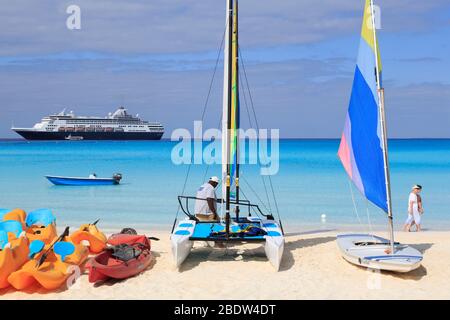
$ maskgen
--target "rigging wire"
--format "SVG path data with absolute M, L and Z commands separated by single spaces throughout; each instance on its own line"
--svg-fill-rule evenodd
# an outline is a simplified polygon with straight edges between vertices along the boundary
M 253 213 L 258 217 L 260 217 L 258 211 L 256 210 L 255 209 L 252 213 L 251 208 L 249 212 L 250 214 Z M 244 200 L 245 200 L 249 201 L 248 197 L 246 195 L 242 190 L 241 188 L 240 192 L 242 193 Z
M 249 123 L 249 127 L 252 128 L 253 126 L 250 113 L 248 106 L 246 92 L 245 93 L 245 88 L 243 86 L 243 81 L 239 81 L 241 90 L 243 94 L 244 102 L 245 108 L 246 106 L 247 115 Z
M 222 37 L 221 43 L 218 52 L 212 77 L 210 83 L 208 92 L 203 109 L 202 114 L 201 120 L 203 123 L 205 116 L 211 94 L 212 89 L 219 62 L 223 47 L 227 28 L 228 23 L 228 19 L 227 17 L 225 28 Z M 192 158 L 189 164 L 188 168 L 183 186 L 182 193 L 180 194 L 184 195 L 187 183 L 190 173 L 192 165 Z M 177 220 L 181 207 L 179 203 L 175 219 L 174 225 L 174 227 Z M 206 172 L 205 175 L 206 177 Z
M 376 242 L 377 240 L 374 235 L 370 217 L 369 206 L 368 200 L 369 199 L 365 198 L 366 207 L 366 211 L 368 222 L 368 229 L 366 224 L 362 223 L 362 221 L 359 215 L 359 213 L 357 209 L 353 188 L 351 181 L 347 179 L 349 186 L 351 194 L 354 210 L 356 214 L 359 223 L 361 227 L 363 227 L 366 233 L 372 236 L 373 241 Z
M 257 129 L 259 132 L 259 124 L 258 120 L 254 106 L 253 99 L 250 89 L 250 87 L 245 66 L 244 58 L 242 52 L 239 47 L 239 51 L 241 64 L 243 68 L 242 69 L 244 73 L 245 80 L 247 87 L 250 103 Z M 273 198 L 278 217 L 280 220 L 280 215 L 278 207 L 278 205 L 276 202 L 276 198 L 275 193 L 273 187 L 271 176 L 269 174 L 268 178 L 271 186 L 272 199 Z M 267 187 L 265 181 L 264 176 L 261 175 L 266 195 L 268 201 L 268 205 L 271 212 L 271 202 L 268 194 Z
M 269 211 L 268 207 L 266 205 L 259 196 L 257 192 L 253 189 L 248 181 L 245 177 L 246 176 L 241 176 L 242 179 L 246 184 L 249 188 L 251 192 L 255 195 L 258 200 L 265 209 L 265 210 Z
M 373 230 L 370 216 L 369 207 L 369 203 L 366 197 L 365 201 L 366 205 L 366 211 L 368 223 L 370 234 L 373 234 Z
M 350 191 L 353 205 L 354 210 L 357 217 L 358 221 L 360 225 L 360 226 L 364 228 L 366 232 L 369 231 L 365 228 L 365 224 L 363 224 L 359 215 L 359 213 L 357 207 L 353 190 L 353 188 L 352 184 L 349 179 L 347 179 L 349 186 Z
M 273 195 L 275 208 L 279 221 L 281 221 L 281 217 L 280 216 L 278 204 L 277 200 L 275 196 L 275 192 L 273 186 L 272 179 L 269 179 L 269 183 L 270 185 L 271 191 Z
M 240 84 L 243 94 L 244 100 L 244 104 L 246 108 L 248 118 L 250 126 L 250 127 L 254 127 L 253 126 L 249 109 L 247 101 L 247 99 L 245 87 L 243 87 L 243 81 L 241 81 Z M 266 198 L 269 209 L 266 210 L 268 210 L 270 214 L 272 214 L 272 210 L 270 200 L 268 194 L 267 188 L 264 177 L 262 177 L 262 179 L 265 191 Z M 240 54 L 242 54 L 241 51 Z
M 211 165 L 209 162 L 206 166 L 205 172 L 203 178 L 202 182 L 203 181 L 205 181 L 210 167 Z M 223 117 L 223 115 L 221 114 L 219 122 L 217 127 L 219 128 L 221 124 Z

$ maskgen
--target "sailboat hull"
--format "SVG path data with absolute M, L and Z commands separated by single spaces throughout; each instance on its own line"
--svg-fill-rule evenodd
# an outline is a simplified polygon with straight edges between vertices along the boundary
M 224 228 L 220 223 L 200 223 L 198 224 L 194 221 L 188 219 L 180 221 L 172 233 L 171 240 L 172 253 L 176 267 L 180 267 L 189 255 L 195 241 L 200 241 L 239 242 L 260 242 L 264 243 L 264 249 L 267 257 L 272 266 L 278 271 L 280 267 L 284 250 L 284 237 L 281 229 L 278 223 L 272 220 L 262 220 L 258 218 L 248 217 L 250 223 L 258 225 L 268 234 L 261 236 L 242 237 L 226 239 L 222 238 L 212 238 L 209 231 L 218 231 Z M 233 225 L 231 229 L 239 229 L 239 226 Z
M 374 235 L 366 234 L 344 234 L 337 236 L 337 243 L 343 258 L 353 264 L 363 267 L 375 269 L 403 273 L 412 271 L 420 267 L 423 256 L 419 251 L 409 246 L 396 243 L 394 247 L 396 252 L 391 254 L 389 240 Z
M 171 236 L 171 245 L 172 253 L 176 267 L 179 268 L 186 259 L 190 253 L 193 246 L 193 241 L 190 240 L 195 228 L 196 222 L 192 220 L 186 219 L 186 220 L 179 222 L 176 228 Z
M 266 240 L 264 249 L 267 257 L 272 266 L 274 267 L 276 271 L 279 271 L 281 262 L 282 260 L 284 249 L 284 237 L 280 236 L 276 237 L 267 237 Z

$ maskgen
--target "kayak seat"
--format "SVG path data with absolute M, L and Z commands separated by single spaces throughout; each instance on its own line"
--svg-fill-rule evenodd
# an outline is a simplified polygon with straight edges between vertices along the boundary
M 133 235 L 137 235 L 137 231 L 135 229 L 131 228 L 123 228 L 120 232 L 120 234 L 126 234 Z
M 112 252 L 111 256 L 119 260 L 126 262 L 136 258 L 143 252 L 139 249 L 133 246 L 126 244 L 120 244 L 115 246 L 114 246 L 110 249 L 114 252 Z
M 17 239 L 19 237 L 23 230 L 22 228 L 22 224 L 18 221 L 13 220 L 10 220 L 6 221 L 0 222 L 0 231 L 3 231 L 6 235 L 8 239 L 8 233 L 13 233 Z
M 53 249 L 55 254 L 59 255 L 61 259 L 61 261 L 64 261 L 66 257 L 67 256 L 73 254 L 75 251 L 75 247 L 73 243 L 61 241 L 62 242 L 58 242 L 55 244 Z
M 35 255 L 41 252 L 45 245 L 45 244 L 43 241 L 39 240 L 35 240 L 33 241 L 32 241 L 29 247 L 30 252 L 29 254 L 29 258 L 33 259 Z
M 0 208 L 0 220 L 3 220 L 3 216 L 11 210 L 8 209 Z
M 30 227 L 34 225 L 41 224 L 46 227 L 47 226 L 55 222 L 56 220 L 55 216 L 52 213 L 49 209 L 39 209 L 34 211 L 33 211 L 28 214 L 26 220 L 26 227 Z

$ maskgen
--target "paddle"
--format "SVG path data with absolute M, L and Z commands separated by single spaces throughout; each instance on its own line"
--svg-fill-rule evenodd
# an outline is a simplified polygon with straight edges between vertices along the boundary
M 97 219 L 95 222 L 88 224 L 91 225 L 95 226 L 100 220 L 101 219 Z M 89 231 L 88 227 L 84 227 L 83 230 L 83 231 L 87 231 L 85 232 Z
M 45 247 L 45 243 L 43 241 L 39 240 L 35 240 L 30 244 L 29 248 L 30 252 L 28 257 L 32 259 L 37 253 L 41 252 L 44 247 Z
M 149 240 L 159 241 L 161 239 L 154 237 L 148 237 Z
M 57 243 L 56 243 L 53 250 L 55 254 L 56 254 L 60 255 L 61 259 L 61 261 L 64 261 L 66 257 L 66 256 L 70 255 L 75 252 L 75 248 L 74 244 L 70 242 L 65 242 L 61 241 Z
M 63 240 L 63 239 L 69 235 L 69 228 L 71 227 L 66 227 L 64 231 L 52 244 L 43 254 L 38 261 L 36 265 L 36 268 L 38 268 L 43 264 L 47 257 L 50 252 L 53 248 L 56 243 Z

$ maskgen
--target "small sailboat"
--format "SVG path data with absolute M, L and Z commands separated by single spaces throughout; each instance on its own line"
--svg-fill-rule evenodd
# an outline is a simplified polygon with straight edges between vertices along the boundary
M 227 243 L 263 243 L 267 258 L 278 272 L 282 258 L 284 249 L 284 237 L 280 221 L 276 221 L 272 215 L 263 213 L 259 206 L 245 199 L 240 199 L 239 170 L 239 127 L 240 123 L 239 96 L 239 73 L 238 16 L 238 0 L 227 0 L 227 25 L 225 35 L 224 66 L 224 90 L 222 126 L 222 195 L 221 204 L 225 214 L 220 221 L 214 222 L 199 221 L 189 210 L 189 200 L 206 200 L 193 197 L 178 196 L 180 206 L 187 218 L 175 223 L 171 238 L 172 253 L 177 267 L 181 265 L 190 254 L 194 241 L 201 241 Z M 247 215 L 243 214 L 245 209 Z
M 94 174 L 88 177 L 76 177 L 54 176 L 49 175 L 45 176 L 50 182 L 56 185 L 73 186 L 88 186 L 111 185 L 118 185 L 122 178 L 122 174 L 118 173 L 115 173 L 112 178 L 99 178 Z
M 394 241 L 393 216 L 390 182 L 390 177 L 384 102 L 384 91 L 381 80 L 381 73 L 382 67 L 376 33 L 373 0 L 366 0 L 358 58 L 349 107 L 341 140 L 338 155 L 350 179 L 364 197 L 387 213 L 390 239 L 386 239 L 370 234 L 344 234 L 337 237 L 338 246 L 344 259 L 356 265 L 377 269 L 399 272 L 408 272 L 419 267 L 423 258 L 419 251 L 407 245 L 403 245 Z

